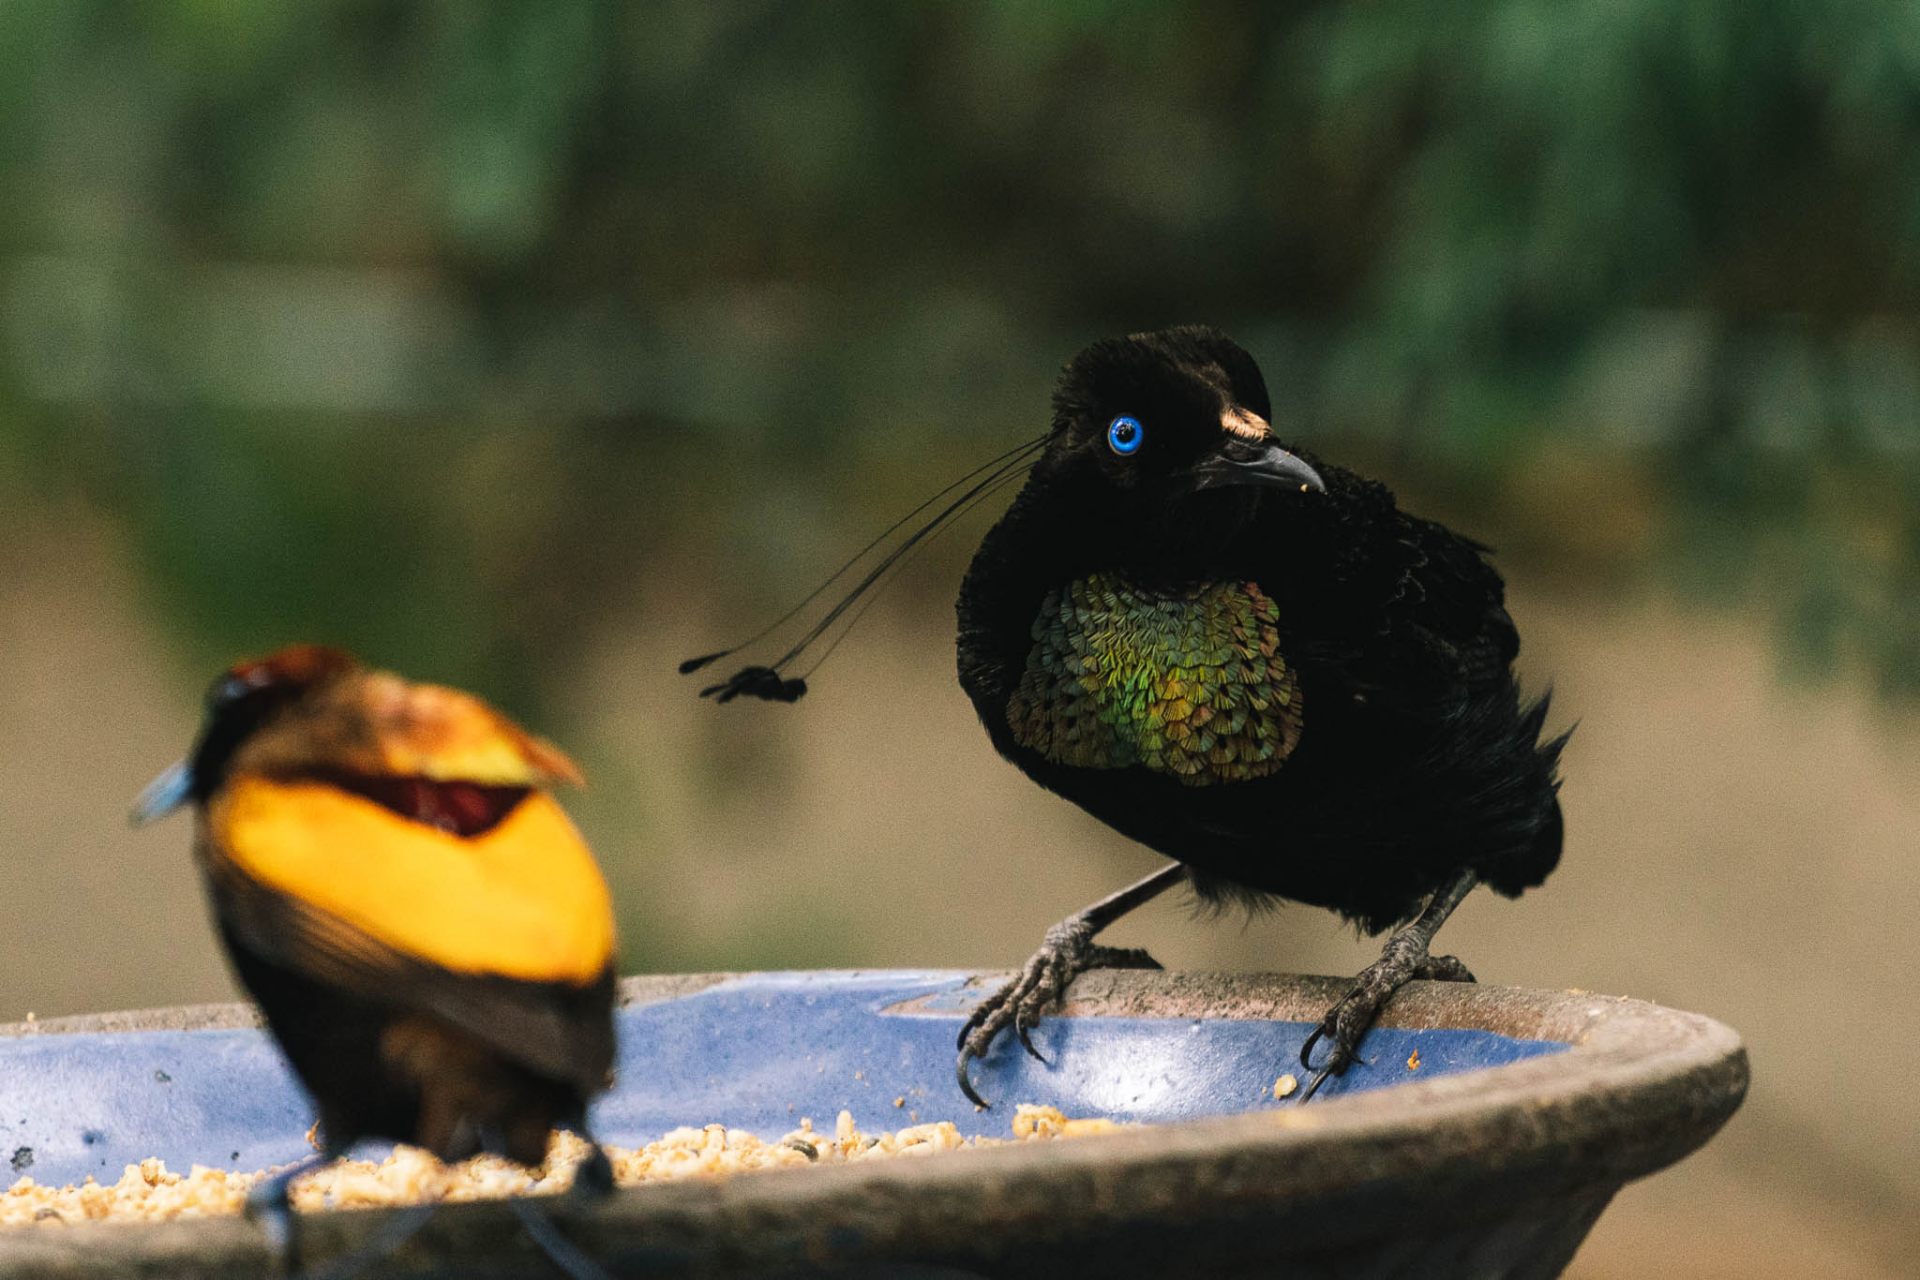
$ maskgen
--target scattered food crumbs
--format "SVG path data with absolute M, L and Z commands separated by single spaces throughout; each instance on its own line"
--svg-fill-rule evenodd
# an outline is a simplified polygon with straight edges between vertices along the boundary
M 814 1132 L 810 1119 L 773 1142 L 717 1124 L 679 1128 L 640 1148 L 605 1147 L 618 1185 L 629 1186 L 694 1177 L 717 1178 L 754 1171 L 928 1155 L 1006 1145 L 1010 1139 L 964 1138 L 951 1122 L 943 1121 L 874 1134 L 861 1133 L 849 1111 L 839 1113 L 832 1137 Z M 531 1170 L 494 1157 L 481 1157 L 456 1165 L 444 1165 L 422 1149 L 401 1146 L 381 1161 L 343 1160 L 299 1178 L 291 1191 L 295 1208 L 303 1212 L 441 1201 L 460 1202 L 523 1194 L 554 1194 L 566 1190 L 587 1147 L 578 1136 L 560 1132 L 551 1139 L 546 1166 Z M 0 1194 L 0 1227 L 71 1223 L 109 1218 L 149 1221 L 241 1212 L 250 1189 L 275 1170 L 247 1173 L 194 1165 L 186 1174 L 170 1171 L 161 1160 L 149 1159 L 126 1167 L 118 1181 L 102 1185 L 90 1177 L 78 1185 L 46 1187 L 23 1175 Z M 1013 1142 L 1071 1139 L 1119 1131 L 1128 1127 L 1106 1119 L 1073 1119 L 1053 1107 L 1020 1105 L 1012 1121 Z
M 1069 1118 L 1055 1107 L 1029 1104 L 1018 1104 L 1012 1126 L 1015 1139 L 1066 1137 L 1080 1137 L 1119 1132 L 1127 1126 L 1106 1118 Z
M 903 1095 L 895 1098 L 892 1105 L 897 1109 L 905 1106 L 905 1096 Z
M 1294 1093 L 1298 1087 L 1298 1079 L 1291 1073 L 1279 1076 L 1275 1081 L 1272 1088 L 1272 1095 L 1275 1100 L 1283 1099 Z
M 853 1077 L 857 1082 L 864 1079 L 864 1071 L 855 1071 Z
M 1406 1065 L 1409 1070 L 1418 1070 L 1421 1065 L 1419 1050 L 1416 1048 L 1411 1053 L 1406 1061 Z

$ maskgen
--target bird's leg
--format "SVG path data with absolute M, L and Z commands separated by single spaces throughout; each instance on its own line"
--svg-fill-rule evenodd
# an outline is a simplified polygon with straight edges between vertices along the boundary
M 433 1205 L 423 1205 L 396 1212 L 366 1243 L 346 1254 L 313 1269 L 301 1269 L 299 1244 L 296 1233 L 297 1216 L 291 1204 L 291 1185 L 297 1178 L 330 1164 L 345 1154 L 344 1150 L 327 1149 L 289 1166 L 249 1191 L 244 1214 L 259 1224 L 282 1275 L 297 1275 L 299 1280 L 352 1280 L 415 1236 L 433 1215 Z
M 506 1203 L 534 1243 L 569 1280 L 611 1280 L 609 1274 L 558 1228 L 545 1208 L 532 1197 L 508 1196 Z M 570 1194 L 577 1198 L 599 1195 L 612 1187 L 612 1171 L 604 1151 L 583 1129 L 580 1134 L 588 1139 L 592 1150 L 576 1167 L 574 1184 Z M 497 1155 L 506 1149 L 500 1134 L 490 1129 L 482 1129 L 481 1134 L 482 1148 Z
M 1175 863 L 1049 927 L 1040 950 L 1031 957 L 1018 976 L 976 1007 L 958 1035 L 956 1073 L 961 1091 L 980 1108 L 990 1106 L 973 1087 L 968 1072 L 969 1061 L 984 1056 L 999 1032 L 1011 1025 L 1028 1054 L 1045 1061 L 1031 1042 L 1029 1031 L 1081 973 L 1096 968 L 1156 969 L 1160 967 L 1144 950 L 1097 946 L 1092 940 L 1103 929 L 1187 878 L 1186 866 Z
M 1311 1098 L 1329 1076 L 1343 1073 L 1355 1059 L 1357 1047 L 1382 1008 L 1401 986 L 1414 979 L 1472 982 L 1475 976 L 1454 956 L 1431 956 L 1429 950 L 1436 932 L 1478 882 L 1476 874 L 1465 871 L 1435 892 L 1418 918 L 1389 937 L 1380 959 L 1360 973 L 1345 996 L 1331 1009 L 1301 1047 L 1300 1058 L 1303 1067 L 1311 1071 L 1310 1051 L 1323 1037 L 1331 1040 L 1331 1048 L 1324 1062 L 1301 1095 L 1301 1103 Z
M 576 1163 L 569 1195 L 575 1200 L 584 1203 L 596 1203 L 613 1194 L 615 1187 L 614 1171 L 605 1150 L 583 1125 L 574 1130 L 589 1144 L 589 1152 Z
M 284 1274 L 293 1274 L 299 1267 L 299 1255 L 295 1213 L 291 1200 L 291 1186 L 296 1179 L 333 1161 L 339 1154 L 328 1149 L 301 1159 L 256 1185 L 249 1191 L 244 1207 L 245 1216 L 257 1223 L 278 1266 Z
M 353 1280 L 377 1265 L 415 1236 L 433 1216 L 436 1205 L 426 1204 L 392 1212 L 387 1221 L 362 1244 L 348 1253 L 321 1266 L 302 1271 L 297 1280 Z
M 507 1203 L 533 1241 L 556 1267 L 571 1280 L 611 1280 L 610 1275 L 559 1229 L 543 1207 L 526 1197 L 511 1196 Z

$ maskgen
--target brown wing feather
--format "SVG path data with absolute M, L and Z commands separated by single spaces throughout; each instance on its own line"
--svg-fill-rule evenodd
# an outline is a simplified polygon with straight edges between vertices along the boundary
M 616 1048 L 611 1017 L 614 977 L 611 964 L 596 982 L 583 986 L 454 973 L 405 955 L 345 923 L 257 883 L 223 862 L 207 861 L 216 910 L 235 936 L 260 956 L 322 981 L 405 1010 L 429 1013 L 469 1033 L 505 1057 L 547 1077 L 572 1083 L 589 1095 L 605 1088 Z

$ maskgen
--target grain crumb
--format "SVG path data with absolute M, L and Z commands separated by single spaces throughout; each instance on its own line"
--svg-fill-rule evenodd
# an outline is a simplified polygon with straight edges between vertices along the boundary
M 1272 1095 L 1275 1100 L 1281 1100 L 1291 1095 L 1297 1090 L 1299 1081 L 1294 1075 L 1289 1073 L 1279 1076 L 1275 1081 L 1272 1087 Z
M 965 1138 L 951 1122 L 916 1123 L 893 1132 L 863 1133 L 848 1110 L 837 1115 L 832 1137 L 814 1131 L 811 1120 L 803 1118 L 798 1128 L 771 1141 L 718 1124 L 678 1128 L 639 1148 L 605 1147 L 617 1184 L 624 1187 L 692 1178 L 717 1180 L 734 1174 L 895 1158 L 918 1158 L 1020 1142 L 1080 1138 L 1127 1128 L 1107 1119 L 1071 1119 L 1054 1107 L 1018 1106 L 1011 1139 Z M 554 1134 L 545 1165 L 533 1170 L 487 1155 L 449 1167 L 418 1148 L 399 1146 L 382 1161 L 341 1160 L 298 1179 L 291 1190 L 297 1211 L 471 1201 L 515 1195 L 553 1195 L 569 1188 L 575 1167 L 588 1150 L 584 1141 L 571 1133 Z M 90 1220 L 152 1221 L 241 1212 L 252 1187 L 279 1171 L 241 1172 L 195 1165 L 183 1175 L 151 1157 L 125 1169 L 118 1181 L 102 1185 L 90 1177 L 78 1185 L 42 1186 L 24 1175 L 0 1193 L 0 1227 L 43 1225 L 50 1229 Z

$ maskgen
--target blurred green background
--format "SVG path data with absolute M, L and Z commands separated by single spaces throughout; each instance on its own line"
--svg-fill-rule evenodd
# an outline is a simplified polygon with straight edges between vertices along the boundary
M 1224 326 L 1262 361 L 1281 434 L 1390 480 L 1407 503 L 1499 546 L 1527 648 L 1522 665 L 1570 724 L 1567 862 L 1549 886 L 1517 904 L 1474 900 L 1446 936 L 1488 981 L 1624 992 L 1716 1013 L 1751 1037 L 1757 1081 L 1750 1107 L 1707 1153 L 1621 1198 L 1573 1275 L 1895 1276 L 1920 1252 L 1920 1103 L 1909 1083 L 1920 869 L 1920 8 L 1874 0 L 1540 0 L 1337 3 L 319 3 L 12 1 L 0 16 L 0 753 L 0 1017 L 226 996 L 178 826 L 128 834 L 125 802 L 189 738 L 199 686 L 228 661 L 301 637 L 344 643 L 397 670 L 476 688 L 578 751 L 595 782 L 574 807 L 618 883 L 628 969 L 878 964 L 1010 966 L 1049 922 L 1153 862 L 996 761 L 952 680 L 950 596 L 981 521 L 944 540 L 877 606 L 797 708 L 700 705 L 672 662 L 753 629 L 929 490 L 1043 427 L 1054 370 L 1092 337 L 1193 320 Z M 1352 971 L 1373 951 L 1319 912 L 1206 924 L 1168 903 L 1117 932 L 1176 965 Z

